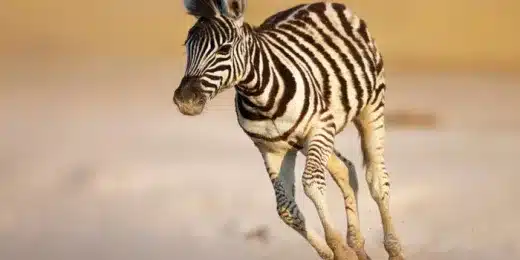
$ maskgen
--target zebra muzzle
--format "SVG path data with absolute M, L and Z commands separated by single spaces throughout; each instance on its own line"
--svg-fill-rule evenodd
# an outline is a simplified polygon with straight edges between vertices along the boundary
M 200 114 L 203 110 L 206 102 L 206 98 L 200 89 L 193 85 L 188 83 L 194 83 L 183 79 L 180 86 L 175 90 L 173 98 L 174 103 L 182 114 L 192 116 Z

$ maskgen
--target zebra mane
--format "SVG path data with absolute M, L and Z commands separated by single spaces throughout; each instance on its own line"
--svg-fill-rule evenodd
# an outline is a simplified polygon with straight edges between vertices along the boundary
M 246 0 L 184 0 L 184 4 L 189 14 L 198 17 L 204 17 L 209 18 L 217 16 L 220 14 L 232 18 L 237 19 L 242 18 L 246 3 Z
M 218 12 L 218 4 L 219 0 L 184 0 L 184 4 L 189 14 L 194 16 L 201 17 L 207 17 L 207 18 L 216 16 Z

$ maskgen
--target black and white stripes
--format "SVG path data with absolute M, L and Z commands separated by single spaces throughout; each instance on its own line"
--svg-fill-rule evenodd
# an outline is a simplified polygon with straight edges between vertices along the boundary
M 364 21 L 355 15 L 342 4 L 321 2 L 301 5 L 279 12 L 265 20 L 260 26 L 254 27 L 244 22 L 245 0 L 185 0 L 185 5 L 189 13 L 199 18 L 190 30 L 185 43 L 187 51 L 187 62 L 185 75 L 179 87 L 175 90 L 174 101 L 182 113 L 188 115 L 199 115 L 208 101 L 225 89 L 234 87 L 236 91 L 235 108 L 239 125 L 252 140 L 261 153 L 275 190 L 278 213 L 284 222 L 303 235 L 324 259 L 348 259 L 351 246 L 359 259 L 369 259 L 363 248 L 364 240 L 360 232 L 355 194 L 351 187 L 358 183 L 349 183 L 349 179 L 358 181 L 347 174 L 355 174 L 351 163 L 334 149 L 335 136 L 341 132 L 349 122 L 353 122 L 360 134 L 367 179 L 372 196 L 379 206 L 385 235 L 385 246 L 392 260 L 403 259 L 402 252 L 390 218 L 388 202 L 389 187 L 388 174 L 384 162 L 384 94 L 386 89 L 382 57 Z M 325 242 L 305 225 L 305 220 L 294 199 L 294 158 L 298 150 L 307 156 L 302 182 L 305 193 L 315 206 L 325 231 Z M 332 224 L 325 198 L 325 172 L 330 172 L 343 191 L 349 224 L 347 247 Z

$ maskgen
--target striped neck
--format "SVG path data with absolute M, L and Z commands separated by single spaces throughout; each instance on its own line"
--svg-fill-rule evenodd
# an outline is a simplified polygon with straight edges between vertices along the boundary
M 293 73 L 290 68 L 290 64 L 286 63 L 286 57 L 281 57 L 282 53 L 275 52 L 276 46 L 271 43 L 272 39 L 270 34 L 274 33 L 268 29 L 260 28 L 262 29 L 253 29 L 247 36 L 245 41 L 247 44 L 246 55 L 244 55 L 246 64 L 243 78 L 236 87 L 237 94 L 236 99 L 237 110 L 241 113 L 243 117 L 259 119 L 274 119 L 283 115 L 287 108 L 287 103 L 295 97 L 296 89 L 296 82 Z M 281 97 L 278 103 L 282 109 L 275 109 L 275 104 L 278 96 Z
M 264 51 L 266 42 L 262 39 L 262 35 L 254 28 L 246 24 L 244 25 L 245 41 L 244 40 L 245 48 L 245 66 L 242 80 L 236 86 L 237 91 L 246 96 L 255 96 L 261 94 L 264 90 L 264 89 L 268 84 L 272 69 L 269 62 L 265 52 Z

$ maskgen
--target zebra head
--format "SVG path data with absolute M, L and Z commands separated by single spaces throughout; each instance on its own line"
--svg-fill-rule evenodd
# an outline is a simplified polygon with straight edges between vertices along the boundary
M 184 4 L 189 13 L 197 18 L 195 25 L 189 30 L 187 39 L 185 43 L 187 54 L 187 61 L 185 74 L 174 93 L 173 100 L 182 114 L 195 116 L 203 111 L 206 102 L 223 90 L 233 86 L 239 81 L 244 70 L 245 40 L 243 13 L 247 0 L 185 0 Z

